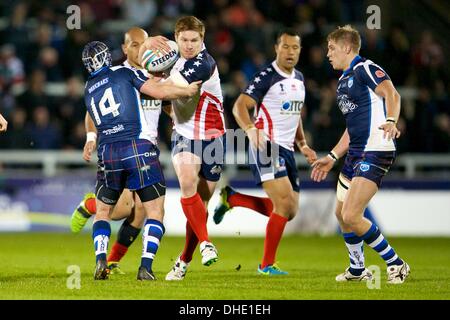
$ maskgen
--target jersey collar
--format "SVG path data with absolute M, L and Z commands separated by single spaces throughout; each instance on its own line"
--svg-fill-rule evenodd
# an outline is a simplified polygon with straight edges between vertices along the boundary
M 346 76 L 353 68 L 354 66 L 362 60 L 362 57 L 358 55 L 356 55 L 356 56 L 352 61 L 349 67 L 349 68 L 344 71 L 342 76 Z
M 91 73 L 90 74 L 89 78 L 92 78 L 102 72 L 106 70 L 107 68 L 108 70 L 108 66 L 104 66 L 99 69 Z
M 276 60 L 275 59 L 272 63 L 272 65 L 277 72 L 284 77 L 289 78 L 294 78 L 295 76 L 295 67 L 293 70 L 290 75 L 282 71 L 278 66 L 276 62 Z

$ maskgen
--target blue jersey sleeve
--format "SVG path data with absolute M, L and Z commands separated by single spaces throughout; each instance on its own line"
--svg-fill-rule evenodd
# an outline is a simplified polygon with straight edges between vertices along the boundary
M 216 65 L 214 61 L 210 61 L 206 56 L 200 53 L 197 57 L 187 60 L 184 65 L 182 70 L 180 70 L 180 74 L 190 83 L 196 81 L 200 81 L 205 82 L 210 78 L 214 71 Z
M 359 81 L 365 85 L 369 86 L 374 92 L 375 89 L 379 84 L 385 80 L 390 80 L 390 78 L 386 72 L 380 67 L 374 64 L 366 64 L 361 66 L 360 66 L 355 69 L 355 75 Z
M 265 95 L 269 89 L 271 84 L 271 76 L 267 74 L 267 71 L 263 71 L 256 74 L 249 83 L 245 90 L 244 89 L 243 93 L 253 98 L 257 103 L 259 105 L 262 101 Z
M 138 70 L 134 70 L 128 69 L 133 72 L 133 74 L 131 78 L 131 81 L 134 87 L 138 90 L 140 90 L 140 89 L 144 83 L 148 80 L 148 78 L 142 71 Z

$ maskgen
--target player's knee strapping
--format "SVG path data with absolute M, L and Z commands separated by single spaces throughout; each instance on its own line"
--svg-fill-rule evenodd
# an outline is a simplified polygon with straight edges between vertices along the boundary
M 337 200 L 341 202 L 343 202 L 345 198 L 347 191 L 349 187 L 350 182 L 347 181 L 339 177 L 338 180 L 336 192 Z
M 166 190 L 166 186 L 165 185 L 160 183 L 157 183 L 139 190 L 136 190 L 136 192 L 140 198 L 141 202 L 144 202 L 151 201 L 165 195 Z

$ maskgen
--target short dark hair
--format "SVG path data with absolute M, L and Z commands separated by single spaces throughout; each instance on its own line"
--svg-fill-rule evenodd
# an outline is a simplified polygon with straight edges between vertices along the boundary
M 279 44 L 281 37 L 286 34 L 286 35 L 293 36 L 298 36 L 299 38 L 300 46 L 301 44 L 301 37 L 300 35 L 295 29 L 291 28 L 284 28 L 280 30 L 279 30 L 276 36 L 276 44 Z

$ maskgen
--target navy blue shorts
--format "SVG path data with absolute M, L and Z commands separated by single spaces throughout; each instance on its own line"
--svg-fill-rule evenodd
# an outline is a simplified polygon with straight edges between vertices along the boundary
M 98 147 L 98 166 L 97 179 L 99 183 L 104 183 L 106 187 L 114 190 L 121 191 L 125 188 L 132 190 L 138 190 L 158 183 L 165 184 L 164 177 L 159 160 L 160 151 L 154 144 L 147 140 L 140 139 L 104 144 Z
M 294 152 L 268 141 L 266 148 L 267 151 L 257 151 L 251 146 L 249 146 L 248 155 L 250 168 L 255 178 L 257 185 L 261 185 L 263 182 L 286 176 L 288 177 L 294 191 L 298 192 L 300 191 L 299 178 L 294 156 Z
M 209 181 L 215 182 L 220 179 L 224 164 L 226 148 L 226 134 L 209 140 L 191 140 L 175 132 L 173 133 L 171 142 L 172 152 L 172 157 L 181 152 L 187 152 L 197 155 L 201 160 L 201 166 L 199 175 Z
M 396 155 L 395 151 L 354 151 L 350 150 L 347 154 L 344 165 L 340 173 L 350 180 L 354 177 L 363 177 L 376 183 L 379 188 L 383 178 L 389 170 L 395 159 Z

